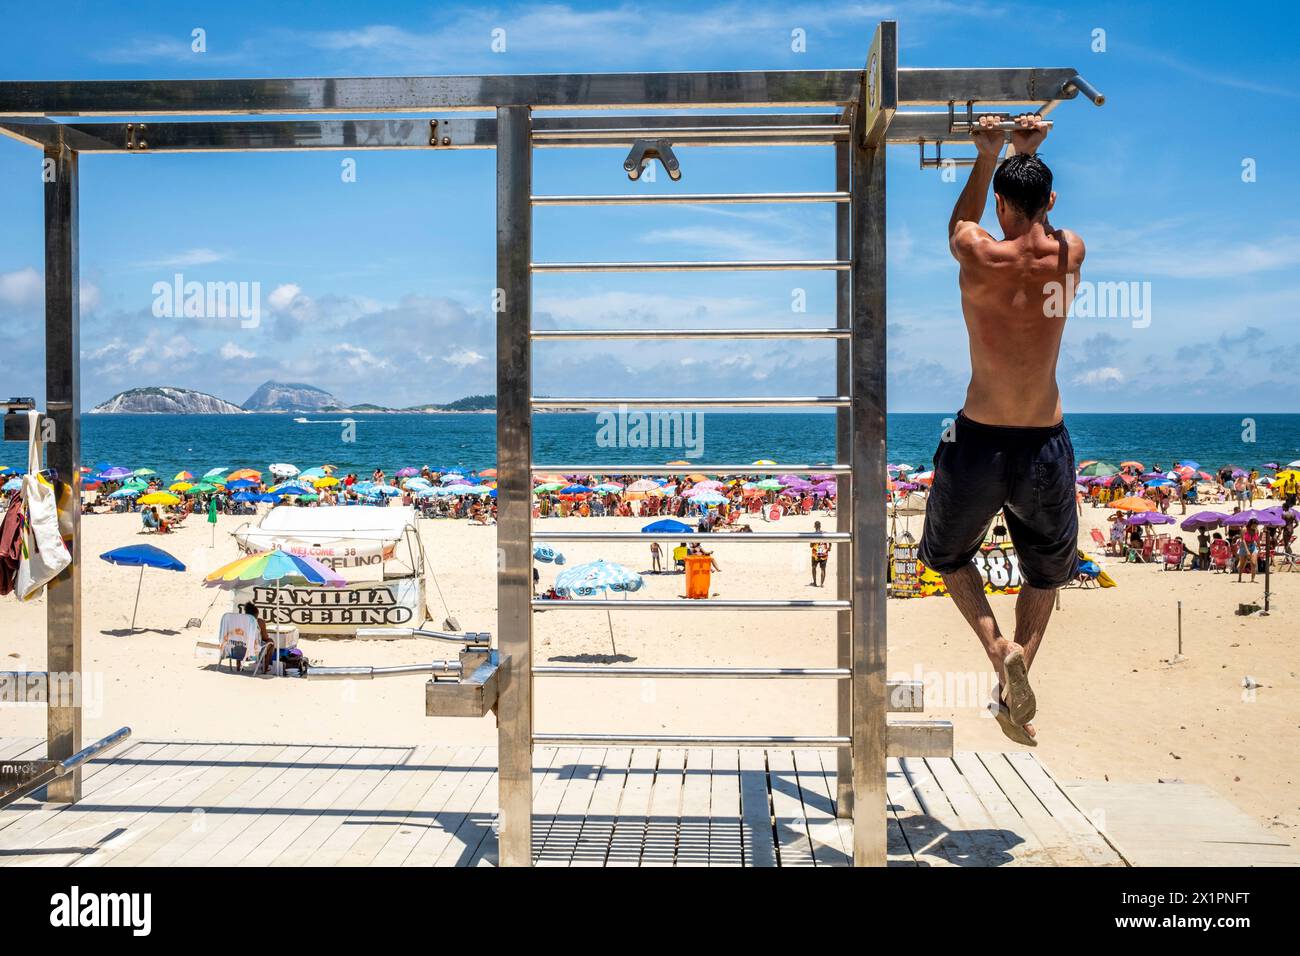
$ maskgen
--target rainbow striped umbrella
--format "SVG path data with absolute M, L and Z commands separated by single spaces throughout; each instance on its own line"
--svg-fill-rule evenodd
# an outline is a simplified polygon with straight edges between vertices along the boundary
M 290 554 L 280 549 L 273 549 L 240 558 L 208 574 L 203 581 L 205 587 L 218 587 L 229 590 L 250 586 L 286 584 L 304 584 L 340 587 L 346 584 L 345 579 L 329 568 L 312 558 Z

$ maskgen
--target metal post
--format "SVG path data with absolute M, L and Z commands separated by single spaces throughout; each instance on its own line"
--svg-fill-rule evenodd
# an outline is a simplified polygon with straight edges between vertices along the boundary
M 531 866 L 532 756 L 533 711 L 532 690 L 531 546 L 530 535 L 532 433 L 531 424 L 531 150 L 530 109 L 526 106 L 498 107 L 497 182 L 497 315 L 498 621 L 499 647 L 503 660 L 498 709 L 500 864 L 507 866 Z
M 852 750 L 840 747 L 837 751 L 837 783 L 835 799 L 836 815 L 847 820 L 853 814 Z M 847 543 L 835 545 L 837 600 L 852 601 L 852 546 Z M 837 613 L 837 667 L 851 669 L 853 660 L 852 627 L 853 616 L 851 610 Z M 852 451 L 852 421 L 850 409 L 838 408 L 836 412 L 836 463 L 850 463 Z M 852 257 L 851 234 L 851 207 L 847 204 L 837 204 L 836 209 L 836 259 L 846 260 Z M 836 327 L 851 328 L 852 308 L 850 273 L 838 272 L 836 276 Z M 852 532 L 853 498 L 852 483 L 839 477 L 836 484 L 837 532 Z M 839 339 L 836 343 L 836 394 L 851 394 L 851 341 Z M 852 736 L 852 682 L 844 681 L 837 686 L 837 735 Z M 835 190 L 848 193 L 850 187 L 850 149 L 845 141 L 835 145 Z
M 886 865 L 886 591 L 885 544 L 887 537 L 884 490 L 886 479 L 886 335 L 885 145 L 863 146 L 862 128 L 864 109 L 855 110 L 851 168 L 852 216 L 852 378 L 853 548 L 852 763 L 853 783 L 854 863 L 857 867 Z
M 49 759 L 65 760 L 82 749 L 81 679 L 82 665 L 81 548 L 80 522 L 79 363 L 78 171 L 77 153 L 60 140 L 44 149 L 43 175 L 45 204 L 46 414 L 53 423 L 52 441 L 47 445 L 46 465 L 57 472 L 58 509 L 71 518 L 70 564 L 47 587 L 47 671 L 64 676 L 60 685 L 73 688 L 73 700 L 50 696 L 47 706 L 47 746 Z M 81 795 L 80 767 L 48 784 L 47 799 L 56 802 L 75 802 Z

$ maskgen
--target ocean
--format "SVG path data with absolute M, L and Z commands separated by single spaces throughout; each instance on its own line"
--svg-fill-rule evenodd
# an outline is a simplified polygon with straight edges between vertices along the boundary
M 168 479 L 182 469 L 200 474 L 212 467 L 253 467 L 263 471 L 272 462 L 287 462 L 303 468 L 325 463 L 363 475 L 380 466 L 390 475 L 402 466 L 481 469 L 495 466 L 495 414 L 398 415 L 256 414 L 239 416 L 101 414 L 82 417 L 82 461 L 88 465 L 106 463 L 132 468 L 150 467 Z M 675 447 L 609 447 L 622 436 L 594 413 L 546 413 L 534 417 L 534 460 L 543 463 L 663 463 L 673 460 L 725 463 L 768 459 L 788 464 L 834 461 L 834 415 L 825 413 L 706 413 L 678 437 L 686 440 Z M 1194 460 L 1207 470 L 1228 464 L 1246 467 L 1300 459 L 1300 414 L 1076 414 L 1066 416 L 1078 458 L 1115 462 L 1131 459 L 1168 468 L 1176 460 Z M 890 414 L 887 437 L 889 460 L 927 468 L 949 413 Z M 24 451 L 12 443 L 0 451 L 0 464 L 21 467 Z M 638 438 L 634 423 L 623 437 L 630 442 Z

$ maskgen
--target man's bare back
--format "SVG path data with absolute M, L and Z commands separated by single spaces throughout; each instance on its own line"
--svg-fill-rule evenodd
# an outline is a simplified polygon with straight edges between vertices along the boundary
M 968 331 L 972 373 L 963 409 L 968 418 L 984 423 L 1014 426 L 1051 426 L 1063 418 L 1056 378 L 1056 367 L 1068 303 L 1077 284 L 1085 250 L 1077 234 L 1052 228 L 1046 218 L 1055 198 L 1054 192 L 1041 214 L 1029 219 L 999 196 L 997 204 L 1005 239 L 997 240 L 979 225 L 1004 138 L 1003 133 L 986 120 L 982 130 L 973 135 L 980 155 L 950 221 L 950 248 L 960 264 L 961 301 Z M 1032 154 L 1047 132 L 1037 117 L 1020 117 L 1021 128 L 1011 135 L 1018 154 Z

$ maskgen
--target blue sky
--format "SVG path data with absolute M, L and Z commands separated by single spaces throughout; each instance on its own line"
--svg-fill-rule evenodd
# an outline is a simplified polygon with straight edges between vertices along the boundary
M 742 3 L 232 3 L 64 3 L 57 18 L 38 5 L 5 5 L 0 79 L 56 79 L 859 68 L 876 20 L 897 19 L 903 66 L 1074 66 L 1109 96 L 1101 110 L 1080 99 L 1062 105 L 1042 153 L 1056 173 L 1055 224 L 1080 232 L 1089 248 L 1085 280 L 1149 284 L 1150 321 L 1075 316 L 1067 326 L 1059 373 L 1067 411 L 1296 411 L 1300 247 L 1297 14 L 1288 4 L 1127 4 L 746 2 Z M 178 385 L 241 402 L 266 378 L 317 384 L 347 401 L 402 405 L 493 391 L 494 171 L 491 151 L 89 156 L 81 161 L 82 403 L 88 407 L 131 385 Z M 949 411 L 960 405 L 969 366 L 945 224 L 961 184 L 917 168 L 915 148 L 895 147 L 889 166 L 889 407 L 896 411 Z M 535 259 L 716 259 L 833 257 L 832 212 L 822 205 L 538 209 Z M 833 278 L 819 273 L 539 276 L 533 285 L 538 327 L 832 324 Z M 833 344 L 742 341 L 734 343 L 537 345 L 535 392 L 555 394 L 827 394 L 833 391 Z M 535 192 L 820 190 L 834 188 L 830 149 L 681 149 L 683 182 L 628 183 L 618 150 L 538 150 Z M 39 153 L 0 138 L 0 312 L 5 393 L 42 393 L 42 252 Z M 154 283 L 186 280 L 260 282 L 264 317 L 256 329 L 231 321 L 154 318 Z M 807 314 L 791 314 L 794 288 L 806 290 Z M 356 182 L 342 182 L 341 161 L 356 159 Z M 207 52 L 190 50 L 194 28 L 206 31 Z M 506 52 L 490 50 L 494 28 L 505 28 Z M 794 29 L 806 31 L 806 52 L 790 49 Z M 1254 160 L 1255 182 L 1242 182 L 1244 160 Z M 1105 52 L 1092 51 L 1098 29 L 1105 31 Z

